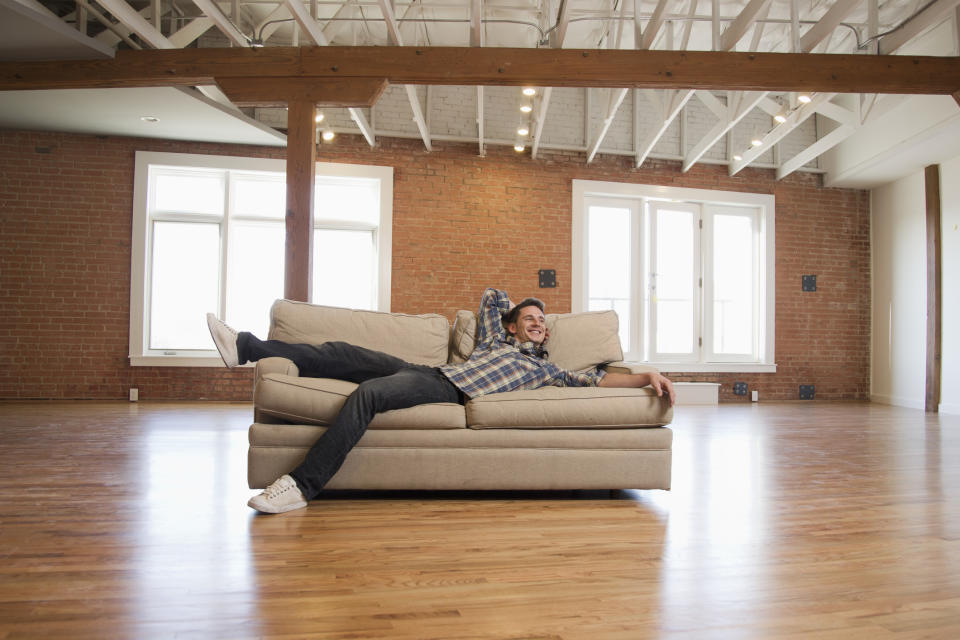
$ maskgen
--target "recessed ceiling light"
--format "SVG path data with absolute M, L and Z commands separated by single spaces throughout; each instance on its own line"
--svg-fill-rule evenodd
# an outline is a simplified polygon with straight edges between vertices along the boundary
M 327 129 L 322 134 L 322 139 L 325 141 L 332 141 L 335 136 L 335 134 L 333 130 Z
M 525 87 L 522 91 L 523 95 L 528 96 L 532 96 L 536 95 L 536 91 L 534 88 L 530 87 Z
M 785 123 L 787 119 L 786 115 L 782 112 L 780 112 L 775 115 L 773 119 L 779 124 L 781 124 Z
M 324 119 L 324 115 L 322 112 L 318 112 L 315 116 L 315 122 L 318 123 L 322 122 Z
M 528 104 L 525 104 L 521 105 L 520 110 L 524 113 L 528 113 L 532 112 L 533 109 L 532 105 Z
M 741 161 L 742 159 L 742 155 L 738 154 L 734 154 L 736 155 L 733 155 L 733 160 L 737 161 Z
M 515 151 L 519 152 L 523 152 L 525 148 L 526 147 L 522 144 L 516 144 L 514 147 Z
M 159 122 L 159 118 L 152 116 L 141 116 L 140 119 L 144 122 L 151 123 L 155 123 Z
M 756 137 L 751 140 L 751 145 L 755 147 L 759 147 L 763 144 L 762 140 L 758 137 Z
M 805 93 L 802 93 L 797 96 L 797 100 L 802 103 L 806 104 L 811 102 L 812 99 L 810 95 Z
M 529 134 L 529 130 L 526 126 L 522 126 L 518 128 L 517 133 L 521 136 L 525 136 Z

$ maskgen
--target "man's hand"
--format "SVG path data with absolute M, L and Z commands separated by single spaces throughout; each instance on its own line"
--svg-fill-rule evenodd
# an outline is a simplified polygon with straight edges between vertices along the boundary
M 649 373 L 650 379 L 649 385 L 656 391 L 658 396 L 663 396 L 665 391 L 667 394 L 672 407 L 676 399 L 672 381 L 658 373 Z
M 657 372 L 628 374 L 624 373 L 607 373 L 601 380 L 598 386 L 605 387 L 637 388 L 649 385 L 656 391 L 658 397 L 662 397 L 666 394 L 672 407 L 675 402 L 675 393 L 672 381 Z

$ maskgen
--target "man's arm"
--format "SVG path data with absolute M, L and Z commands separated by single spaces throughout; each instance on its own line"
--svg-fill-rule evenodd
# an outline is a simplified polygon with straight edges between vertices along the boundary
M 478 345 L 485 344 L 497 336 L 505 337 L 501 314 L 510 310 L 511 304 L 508 295 L 504 292 L 493 288 L 489 288 L 484 291 L 481 300 L 479 312 Z
M 667 378 L 657 372 L 637 373 L 632 374 L 622 373 L 608 373 L 599 381 L 597 386 L 604 387 L 638 388 L 650 385 L 656 392 L 658 396 L 663 396 L 665 391 L 667 393 L 671 406 L 675 403 L 675 394 L 672 382 Z

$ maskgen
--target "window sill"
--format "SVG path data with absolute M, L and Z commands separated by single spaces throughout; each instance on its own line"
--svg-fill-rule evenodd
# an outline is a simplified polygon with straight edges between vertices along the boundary
M 660 372 L 681 373 L 776 373 L 777 364 L 749 363 L 708 363 L 670 362 L 646 362 L 642 363 L 656 367 Z
M 183 367 L 224 368 L 224 361 L 218 356 L 176 356 L 149 355 L 145 356 L 129 356 L 130 365 L 134 367 L 144 367 L 148 366 L 159 367 Z M 248 363 L 238 368 L 251 368 L 256 365 L 252 363 Z

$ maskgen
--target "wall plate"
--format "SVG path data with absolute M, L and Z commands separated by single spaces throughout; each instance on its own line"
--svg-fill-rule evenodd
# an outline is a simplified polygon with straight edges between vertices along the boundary
M 556 288 L 556 271 L 553 269 L 541 269 L 539 272 L 539 288 Z
M 803 400 L 813 400 L 815 395 L 815 385 L 799 385 L 799 398 Z

